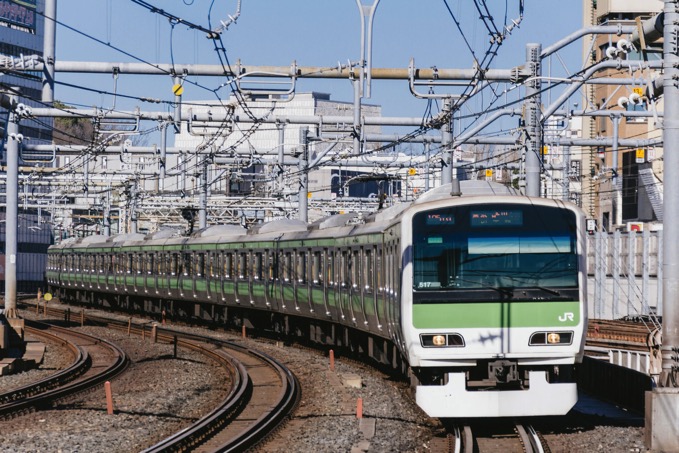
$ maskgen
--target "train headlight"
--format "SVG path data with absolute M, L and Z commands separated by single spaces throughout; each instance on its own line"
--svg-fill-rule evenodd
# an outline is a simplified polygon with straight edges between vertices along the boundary
M 446 344 L 446 339 L 444 335 L 434 335 L 432 339 L 432 342 L 434 346 L 445 346 Z
M 421 345 L 426 348 L 447 347 L 464 347 L 464 339 L 460 334 L 455 333 L 451 334 L 420 334 Z
M 529 340 L 529 345 L 532 346 L 563 345 L 568 345 L 572 344 L 573 336 L 573 331 L 561 331 L 559 332 L 536 332 L 532 334 Z

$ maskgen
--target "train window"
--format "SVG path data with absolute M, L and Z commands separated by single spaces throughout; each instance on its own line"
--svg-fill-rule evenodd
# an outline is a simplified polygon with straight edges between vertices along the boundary
M 284 256 L 283 265 L 283 277 L 284 281 L 288 282 L 291 280 L 292 268 L 292 257 L 291 252 L 285 252 Z
M 155 266 L 155 258 L 154 254 L 150 253 L 147 256 L 147 274 L 151 274 L 153 273 L 155 269 L 154 264 Z
M 170 271 L 171 275 L 178 275 L 179 269 L 179 257 L 178 253 L 172 253 L 170 261 Z
M 364 251 L 365 261 L 364 271 L 363 274 L 365 279 L 364 284 L 365 289 L 369 291 L 374 287 L 375 274 L 374 273 L 374 261 L 373 263 L 374 255 L 372 249 L 367 249 Z
M 205 275 L 205 253 L 202 252 L 197 254 L 197 258 L 196 275 L 200 277 Z
M 256 252 L 254 256 L 254 279 L 257 280 L 261 280 L 263 275 L 263 254 L 260 252 Z
M 238 266 L 238 273 L 239 279 L 247 279 L 248 277 L 249 272 L 248 259 L 248 254 L 246 253 L 240 253 L 239 255 Z
M 360 249 L 352 250 L 351 269 L 351 284 L 355 287 L 361 284 L 361 278 L 360 280 L 361 272 L 361 265 L 362 263 Z
M 342 285 L 346 285 L 348 280 L 350 263 L 350 256 L 347 251 L 342 251 L 341 253 L 340 270 L 340 276 L 339 280 Z
M 311 271 L 313 279 L 313 283 L 316 284 L 323 282 L 323 274 L 321 269 L 322 261 L 322 251 L 314 251 L 312 257 L 312 267 Z
M 375 285 L 378 291 L 382 291 L 384 283 L 383 278 L 383 267 L 382 263 L 383 259 L 383 250 L 381 247 L 376 249 L 375 264 L 375 274 L 376 278 Z
M 547 288 L 551 287 L 570 288 L 577 287 L 576 222 L 574 214 L 569 210 L 543 206 L 511 204 L 499 205 L 489 204 L 478 209 L 462 206 L 416 214 L 413 219 L 413 284 L 415 290 L 458 290 L 494 288 Z M 455 229 L 449 228 L 444 225 L 427 223 L 427 219 L 434 215 L 455 218 Z
M 277 279 L 277 260 L 274 252 L 270 251 L 267 251 L 267 264 L 268 274 L 269 280 L 274 281 Z
M 186 252 L 182 254 L 183 259 L 182 266 L 183 273 L 185 276 L 189 276 L 193 274 L 192 263 L 192 254 L 187 252 Z
M 133 256 L 131 253 L 127 253 L 126 256 L 126 264 L 125 271 L 126 273 L 130 273 L 132 271 L 133 265 Z
M 224 267 L 224 276 L 227 278 L 232 278 L 233 272 L 233 255 L 231 252 L 227 252 L 225 256 Z
M 306 259 L 306 253 L 302 251 L 303 252 L 297 252 L 296 257 L 296 267 L 295 271 L 296 273 L 295 277 L 299 283 L 306 283 L 307 280 L 306 275 L 307 270 Z
M 327 250 L 326 257 L 326 279 L 331 285 L 337 283 L 338 279 L 336 273 L 336 268 L 335 264 L 336 264 L 335 254 L 334 250 L 330 249 L 331 250 Z

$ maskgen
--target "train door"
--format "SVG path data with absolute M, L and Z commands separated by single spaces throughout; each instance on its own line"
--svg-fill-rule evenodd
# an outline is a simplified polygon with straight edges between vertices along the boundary
M 264 275 L 266 256 L 266 252 L 262 250 L 253 251 L 252 290 L 252 296 L 255 303 L 260 305 L 264 304 L 268 306 L 265 296 L 265 282 L 266 280 Z
M 236 288 L 237 302 L 242 303 L 247 302 L 249 297 L 248 292 L 247 267 L 247 252 L 239 252 L 235 254 L 236 266 L 235 274 L 236 276 L 236 282 L 235 286 Z
M 275 298 L 272 293 L 274 286 L 274 259 L 271 250 L 263 250 L 263 273 L 262 277 L 263 295 L 264 302 L 267 307 L 271 307 L 272 303 L 275 302 Z
M 349 276 L 350 280 L 350 307 L 353 321 L 355 325 L 363 324 L 365 320 L 365 315 L 363 309 L 363 287 L 362 289 L 363 273 L 362 250 L 359 246 L 355 248 L 351 249 L 350 268 Z
M 254 254 L 252 250 L 250 250 L 243 254 L 245 261 L 244 266 L 244 276 L 247 282 L 247 301 L 252 305 L 254 304 L 253 283 L 254 273 L 253 275 L 254 267 Z
M 312 307 L 313 310 L 328 314 L 327 299 L 327 295 L 325 289 L 325 283 L 323 270 L 324 256 L 324 250 L 320 249 L 312 250 L 311 262 L 310 295 Z
M 282 308 L 286 310 L 287 304 L 292 303 L 296 306 L 296 301 L 294 283 L 293 258 L 293 254 L 291 250 L 284 250 L 282 254 L 282 304 Z
M 207 266 L 206 255 L 210 252 L 202 251 L 203 250 L 194 252 L 195 267 L 194 272 L 194 296 L 202 299 L 209 298 L 209 292 L 207 274 Z
M 95 280 L 97 276 L 94 270 L 94 264 L 93 262 L 96 255 L 88 254 L 87 253 L 86 258 L 85 272 L 87 273 L 87 284 L 90 289 L 94 288 L 93 280 Z
M 307 272 L 308 272 L 307 254 L 305 250 L 296 250 L 294 254 L 295 264 L 295 274 L 293 280 L 295 299 L 295 305 L 297 312 L 304 306 L 311 308 L 309 304 L 309 293 Z
M 385 293 L 384 288 L 385 284 L 384 277 L 384 246 L 382 245 L 375 248 L 375 278 L 374 287 L 376 309 L 375 307 L 377 322 L 377 327 L 380 331 L 382 329 L 386 320 Z
M 213 299 L 215 293 L 214 282 L 214 273 L 216 258 L 216 251 L 206 251 L 206 267 L 205 271 L 206 291 L 208 299 Z
M 355 318 L 352 314 L 351 305 L 351 283 L 350 279 L 351 263 L 351 253 L 350 249 L 340 250 L 340 258 L 339 271 L 340 275 L 339 282 L 340 282 L 339 295 L 341 310 L 343 319 L 353 322 L 355 322 Z
M 376 247 L 372 245 L 365 247 L 363 260 L 364 264 L 364 282 L 362 286 L 364 294 L 363 305 L 366 318 L 366 324 L 373 326 L 379 326 L 380 322 L 377 316 L 377 294 L 375 286 L 376 277 L 375 266 Z

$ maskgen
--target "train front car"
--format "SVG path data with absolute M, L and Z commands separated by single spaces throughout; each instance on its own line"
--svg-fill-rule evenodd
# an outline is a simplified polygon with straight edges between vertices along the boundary
M 403 286 L 402 327 L 409 362 L 418 381 L 416 401 L 431 417 L 495 417 L 557 415 L 566 414 L 578 400 L 573 367 L 582 360 L 586 327 L 586 257 L 583 216 L 577 207 L 559 201 L 495 195 L 491 197 L 452 198 L 416 205 L 402 220 Z

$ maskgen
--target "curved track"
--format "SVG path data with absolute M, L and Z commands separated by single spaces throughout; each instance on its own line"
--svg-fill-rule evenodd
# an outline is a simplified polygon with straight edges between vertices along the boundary
M 488 421 L 482 425 L 476 424 L 474 429 L 471 425 L 455 423 L 447 426 L 448 434 L 443 438 L 438 438 L 436 442 L 431 443 L 430 448 L 432 452 L 461 453 L 468 453 L 506 451 L 522 451 L 526 453 L 550 453 L 549 447 L 539 433 L 530 425 L 517 421 L 510 427 L 506 421 Z
M 10 415 L 26 411 L 49 407 L 57 400 L 68 397 L 101 384 L 113 378 L 125 370 L 129 363 L 128 355 L 115 345 L 106 341 L 89 335 L 46 323 L 26 320 L 27 329 L 34 335 L 44 337 L 67 346 L 74 356 L 74 363 L 68 368 L 51 376 L 26 386 L 15 389 L 0 395 L 0 416 L 6 417 Z
M 89 323 L 127 331 L 132 334 L 152 337 L 156 340 L 199 351 L 228 369 L 233 386 L 228 395 L 215 409 L 192 425 L 148 448 L 144 452 L 177 451 L 243 451 L 259 442 L 282 422 L 295 407 L 300 395 L 300 387 L 292 373 L 276 359 L 237 343 L 218 340 L 209 337 L 140 324 L 105 318 L 83 315 L 73 317 L 82 323 Z M 70 319 L 70 312 L 48 307 L 48 314 Z

